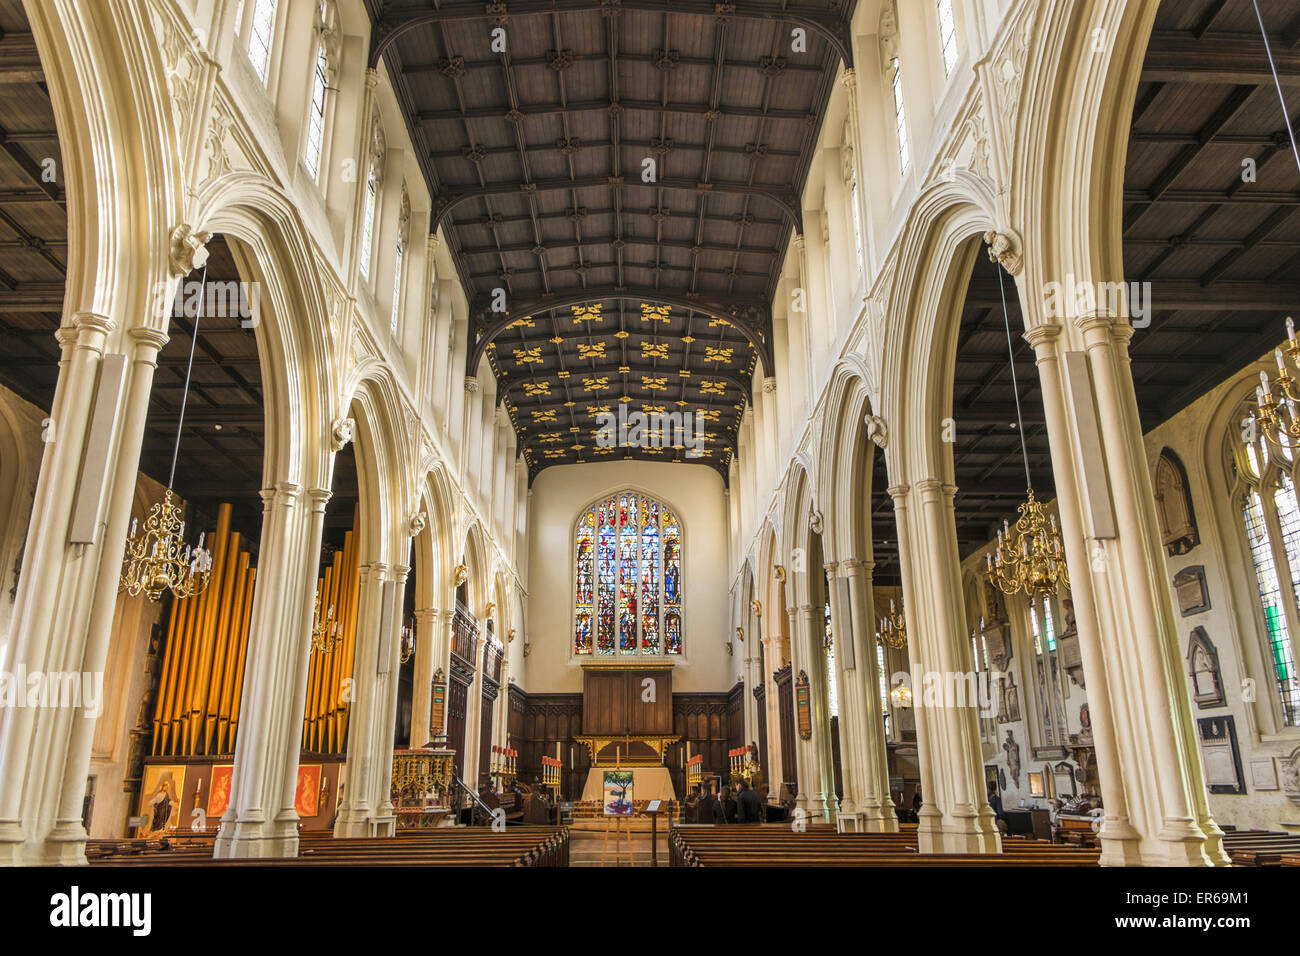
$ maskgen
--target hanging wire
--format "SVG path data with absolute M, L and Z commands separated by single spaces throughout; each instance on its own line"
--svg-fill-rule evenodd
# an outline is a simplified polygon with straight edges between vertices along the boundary
M 177 431 L 170 474 L 167 486 L 168 490 L 172 489 L 177 461 L 190 383 L 195 349 L 197 341 L 200 320 L 202 316 L 206 290 L 206 266 L 205 264 L 200 282 L 200 290 L 199 303 L 191 335 L 191 343 L 181 407 L 179 413 Z
M 1297 166 L 1297 170 L 1300 171 L 1300 149 L 1297 145 L 1295 134 L 1276 65 L 1274 60 L 1262 15 L 1259 8 L 1258 0 L 1251 0 L 1261 32 L 1266 53 L 1283 113 L 1284 122 Z
M 1003 268 L 1000 262 L 993 258 L 997 270 L 1004 322 L 1008 347 L 1009 360 L 1017 418 L 1017 424 L 1026 478 L 1027 490 L 1032 494 L 1032 480 L 1030 476 L 1030 468 L 1028 459 L 1015 365 L 1014 354 L 1003 276 Z

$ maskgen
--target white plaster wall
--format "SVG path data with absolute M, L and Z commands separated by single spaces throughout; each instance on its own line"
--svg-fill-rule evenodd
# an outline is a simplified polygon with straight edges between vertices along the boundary
M 734 684 L 733 659 L 727 655 L 724 642 L 730 634 L 729 607 L 727 504 L 722 477 L 709 466 L 651 462 L 617 461 L 550 467 L 533 482 L 529 520 L 528 634 L 531 646 L 520 683 L 530 693 L 580 692 L 582 688 L 581 663 L 603 660 L 572 655 L 573 525 L 580 509 L 603 494 L 631 487 L 656 497 L 677 511 L 683 524 L 684 655 L 675 661 L 673 691 L 726 692 Z M 626 664 L 633 658 L 604 658 Z

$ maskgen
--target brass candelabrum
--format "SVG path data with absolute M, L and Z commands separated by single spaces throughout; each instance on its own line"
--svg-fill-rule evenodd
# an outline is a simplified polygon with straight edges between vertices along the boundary
M 1273 393 L 1273 385 L 1266 371 L 1260 371 L 1260 385 L 1256 387 L 1257 412 L 1255 417 L 1260 433 L 1267 442 L 1293 458 L 1296 450 L 1300 445 L 1300 410 L 1296 407 L 1300 398 L 1300 391 L 1297 387 L 1297 376 L 1292 374 L 1287 362 L 1288 355 L 1291 365 L 1300 368 L 1300 343 L 1297 339 L 1292 316 L 1286 319 L 1287 341 L 1283 347 L 1276 348 L 1274 354 L 1278 366 L 1277 395 Z M 1280 412 L 1284 406 L 1286 410 L 1285 417 Z
M 415 623 L 412 617 L 401 630 L 400 656 L 400 663 L 404 665 L 409 662 L 414 653 L 415 647 Z
M 330 654 L 339 642 L 341 628 L 339 622 L 335 618 L 335 607 L 331 605 L 322 619 L 320 613 L 319 594 L 316 599 L 313 618 L 312 641 L 312 648 L 322 654 Z
M 1030 488 L 1027 492 L 1027 500 L 1018 507 L 1019 516 L 1014 526 L 1004 520 L 1003 528 L 998 531 L 998 542 L 994 553 L 986 555 L 987 563 L 986 574 L 991 583 L 999 590 L 1009 596 L 1023 590 L 1030 597 L 1069 587 L 1068 572 L 1055 516 L 1048 516 Z
M 201 594 L 209 584 L 212 562 L 211 553 L 203 547 L 204 535 L 200 534 L 196 547 L 184 542 L 184 523 L 179 505 L 169 488 L 161 501 L 154 505 L 145 521 L 141 534 L 137 533 L 138 520 L 133 519 L 125 551 L 119 585 L 120 590 L 134 597 L 143 592 L 151 602 L 158 602 L 164 592 L 170 590 L 174 597 L 181 599 Z
M 889 613 L 879 618 L 876 636 L 877 640 L 892 648 L 897 649 L 904 647 L 907 642 L 906 622 L 904 612 L 900 609 L 896 609 L 895 602 L 891 599 Z

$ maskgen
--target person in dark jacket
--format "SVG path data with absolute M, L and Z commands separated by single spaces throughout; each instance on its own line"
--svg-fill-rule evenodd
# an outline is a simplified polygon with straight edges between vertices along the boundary
M 713 808 L 714 822 L 720 824 L 733 824 L 737 822 L 737 803 L 731 796 L 730 787 L 723 787 L 719 797 Z
M 738 783 L 737 812 L 737 819 L 739 823 L 762 823 L 764 816 L 764 807 L 757 793 L 742 780 Z

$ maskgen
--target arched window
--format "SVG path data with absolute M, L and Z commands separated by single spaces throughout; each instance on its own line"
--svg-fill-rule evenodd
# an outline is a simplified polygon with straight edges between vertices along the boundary
M 361 246 L 359 260 L 359 267 L 362 277 L 368 279 L 370 275 L 378 202 L 378 195 L 382 182 L 383 171 L 384 141 L 382 130 L 377 115 L 373 122 L 370 153 L 363 202 Z
M 251 8 L 246 0 L 241 0 L 236 16 L 236 34 L 246 37 L 246 51 L 250 62 L 259 79 L 264 85 L 267 81 L 276 20 L 277 0 L 252 0 Z
M 395 255 L 394 284 L 392 295 L 390 326 L 390 334 L 397 336 L 401 309 L 404 272 L 404 255 L 409 236 L 411 210 L 409 198 L 405 185 L 403 184 L 401 197 Z
M 682 530 L 678 516 L 663 503 L 629 490 L 607 496 L 587 507 L 579 516 L 575 530 L 574 654 L 603 656 L 682 654 L 683 648 L 682 573 Z
M 955 22 L 953 12 L 952 0 L 937 0 L 937 12 L 939 28 L 940 45 L 944 64 L 945 76 L 950 76 L 957 62 L 958 56 Z
M 910 165 L 910 153 L 906 123 L 904 96 L 901 75 L 901 66 L 898 56 L 890 58 L 888 74 L 893 98 L 900 170 L 905 176 Z
M 1274 679 L 1285 726 L 1300 726 L 1300 679 L 1297 675 L 1293 628 L 1300 619 L 1300 505 L 1296 502 L 1295 463 L 1287 454 L 1273 454 L 1262 436 L 1257 444 L 1243 442 L 1237 429 L 1255 425 L 1244 402 L 1230 420 L 1228 437 L 1233 498 L 1240 512 L 1258 589 L 1266 633 L 1268 666 Z
M 319 182 L 321 164 L 324 148 L 327 109 L 326 96 L 337 73 L 339 37 L 336 12 L 332 0 L 319 0 L 317 11 L 317 54 L 314 67 L 311 102 L 309 108 L 307 138 L 304 154 L 304 163 L 313 180 Z

